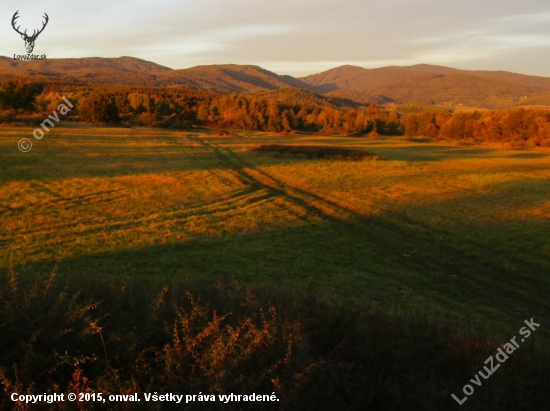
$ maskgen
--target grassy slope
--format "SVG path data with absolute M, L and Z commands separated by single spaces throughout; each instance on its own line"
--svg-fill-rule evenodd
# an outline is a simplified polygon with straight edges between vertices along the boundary
M 162 282 L 181 277 L 282 285 L 300 290 L 313 289 L 328 298 L 379 306 L 401 313 L 417 312 L 488 331 L 498 341 L 512 337 L 525 318 L 536 317 L 542 321 L 541 338 L 550 323 L 550 277 L 550 222 L 550 154 L 496 151 L 394 141 L 367 141 L 359 139 L 303 136 L 278 137 L 260 133 L 241 133 L 241 137 L 216 137 L 193 133 L 169 133 L 162 131 L 88 128 L 59 128 L 35 143 L 31 153 L 23 154 L 16 149 L 18 139 L 31 133 L 26 129 L 2 129 L 0 136 L 0 270 L 5 273 L 11 261 L 19 273 L 49 272 L 56 263 L 58 274 L 88 277 L 147 279 Z M 257 144 L 284 142 L 298 144 L 335 145 L 366 148 L 389 159 L 384 162 L 327 162 L 258 157 L 244 149 Z

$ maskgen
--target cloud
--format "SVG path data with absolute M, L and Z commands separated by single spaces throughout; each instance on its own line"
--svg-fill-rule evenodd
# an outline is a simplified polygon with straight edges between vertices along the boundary
M 44 10 L 50 15 L 50 24 L 37 43 L 37 52 L 46 52 L 50 58 L 97 56 L 113 57 L 127 55 L 148 59 L 173 68 L 183 68 L 201 64 L 257 64 L 284 74 L 302 75 L 320 71 L 343 64 L 354 64 L 369 67 L 425 63 L 455 66 L 461 68 L 486 68 L 508 70 L 550 76 L 550 67 L 547 59 L 550 43 L 550 14 L 546 0 L 525 0 L 521 2 L 504 2 L 500 0 L 387 0 L 383 2 L 367 2 L 363 0 L 231 0 L 160 0 L 156 2 L 120 0 L 116 2 L 103 0 L 92 2 L 57 1 L 48 3 L 30 0 L 20 6 L 21 22 L 38 25 Z M 21 39 L 10 28 L 9 19 L 15 10 L 12 4 L 1 3 L 0 11 L 6 23 L 0 29 L 1 55 L 22 53 Z

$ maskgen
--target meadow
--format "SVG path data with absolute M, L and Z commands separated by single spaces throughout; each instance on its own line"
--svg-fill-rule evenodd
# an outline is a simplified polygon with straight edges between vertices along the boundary
M 253 289 L 271 303 L 281 295 L 310 296 L 331 306 L 364 312 L 377 319 L 378 313 L 397 322 L 384 323 L 389 335 L 418 318 L 430 327 L 444 324 L 450 337 L 457 331 L 466 339 L 481 334 L 488 347 L 496 347 L 513 337 L 526 319 L 533 317 L 540 324 L 529 360 L 522 358 L 525 367 L 548 360 L 550 316 L 550 151 L 506 151 L 409 141 L 402 138 L 365 139 L 334 136 L 240 132 L 221 137 L 201 130 L 187 132 L 78 126 L 56 128 L 27 153 L 18 152 L 17 141 L 33 132 L 25 128 L 0 129 L 0 274 L 6 284 L 15 274 L 23 281 L 54 276 L 83 290 L 108 286 L 160 289 L 184 282 L 196 284 L 195 294 L 215 283 L 234 290 Z M 340 148 L 376 154 L 358 161 L 258 154 L 258 146 L 276 144 Z M 460 384 L 452 387 L 458 394 L 473 374 L 468 367 Z M 438 409 L 455 409 L 452 400 L 438 403 Z M 501 405 L 506 409 L 507 393 L 499 391 Z M 462 409 L 475 409 L 474 396 Z M 477 357 L 470 366 L 481 368 L 483 360 Z M 524 368 L 525 376 L 534 369 Z

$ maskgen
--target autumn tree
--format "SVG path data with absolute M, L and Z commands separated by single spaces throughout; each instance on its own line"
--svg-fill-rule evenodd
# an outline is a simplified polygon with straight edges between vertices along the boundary
M 347 112 L 346 119 L 346 125 L 345 127 L 347 132 L 351 132 L 356 131 L 357 127 L 357 119 L 358 113 L 356 109 L 352 109 Z
M 130 93 L 128 96 L 128 100 L 135 114 L 140 114 L 146 112 L 151 113 L 151 99 L 148 94 L 140 93 Z
M 102 92 L 94 92 L 79 101 L 77 107 L 81 120 L 98 123 L 115 124 L 120 121 L 119 113 L 115 97 L 113 94 Z
M 404 117 L 402 121 L 404 129 L 405 135 L 411 137 L 412 137 L 416 136 L 418 131 L 417 116 L 415 113 L 411 113 Z

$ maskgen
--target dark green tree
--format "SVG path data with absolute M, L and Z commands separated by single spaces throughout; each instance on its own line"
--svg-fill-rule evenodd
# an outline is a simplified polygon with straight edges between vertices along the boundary
M 0 107 L 3 109 L 8 109 L 13 110 L 13 118 L 15 119 L 20 110 L 31 111 L 34 109 L 34 105 L 36 98 L 42 91 L 42 87 L 39 85 L 17 81 L 8 81 L 0 91 Z

